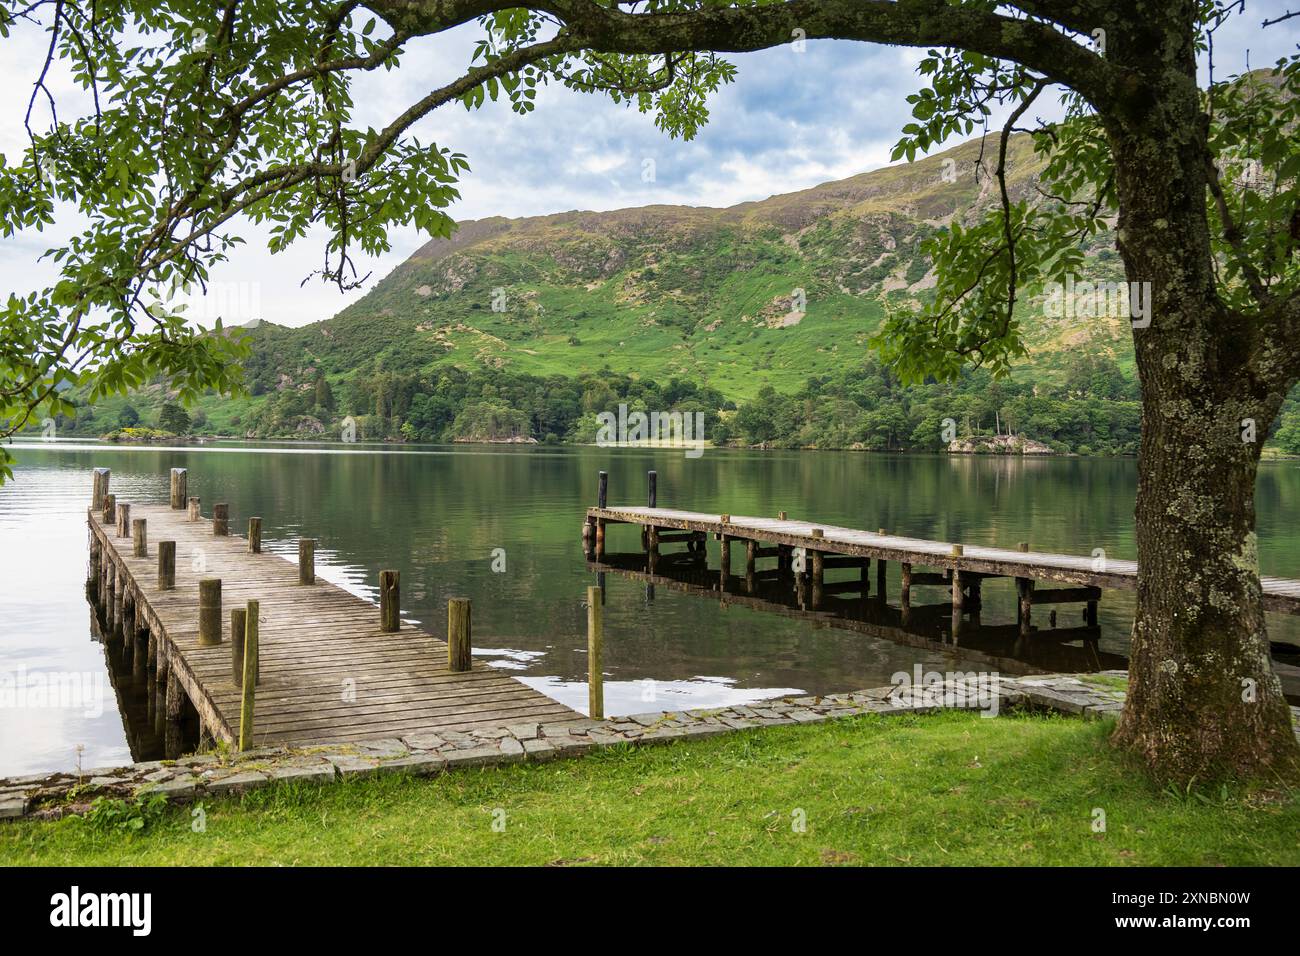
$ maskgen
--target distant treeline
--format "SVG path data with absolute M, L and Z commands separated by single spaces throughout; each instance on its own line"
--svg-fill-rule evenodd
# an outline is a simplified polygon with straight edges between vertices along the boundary
M 738 406 L 713 388 L 677 378 L 661 383 L 604 370 L 576 375 L 540 377 L 498 369 L 442 369 L 430 372 L 359 371 L 333 385 L 320 371 L 313 380 L 267 391 L 259 385 L 243 416 L 230 419 L 198 409 L 189 414 L 162 400 L 152 413 L 145 395 L 109 413 L 87 409 L 73 421 L 59 420 L 64 432 L 103 433 L 118 427 L 154 425 L 179 434 L 190 431 L 262 438 L 339 437 L 344 419 L 352 418 L 358 439 L 432 442 L 532 439 L 541 442 L 595 442 L 600 425 L 597 416 L 627 404 L 628 411 L 702 413 L 706 438 L 713 443 L 792 448 L 857 448 L 886 451 L 941 450 L 949 439 L 1011 434 L 1045 443 L 1058 452 L 1091 455 L 1129 455 L 1137 453 L 1140 428 L 1139 392 L 1136 383 L 1109 357 L 1081 353 L 1069 358 L 1050 384 L 1012 379 L 998 381 L 979 369 L 954 382 L 904 386 L 872 357 L 837 374 L 812 378 L 793 396 L 768 388 Z M 1270 440 L 1282 452 L 1300 455 L 1300 393 L 1292 393 Z

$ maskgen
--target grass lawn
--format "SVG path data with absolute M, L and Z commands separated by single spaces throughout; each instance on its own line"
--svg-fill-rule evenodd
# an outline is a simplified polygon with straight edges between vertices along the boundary
M 862 717 L 812 726 L 782 727 L 666 746 L 605 751 L 583 759 L 450 773 L 429 780 L 387 776 L 321 787 L 283 786 L 204 804 L 206 831 L 193 832 L 191 807 L 166 808 L 139 831 L 80 818 L 0 825 L 0 864 L 814 864 L 1063 864 L 1096 865 L 1300 864 L 1300 796 L 1253 790 L 1176 794 L 1156 789 L 1105 745 L 1111 723 L 1042 716 L 982 717 L 952 712 L 888 718 Z M 1105 813 L 1105 833 L 1093 832 L 1096 807 Z

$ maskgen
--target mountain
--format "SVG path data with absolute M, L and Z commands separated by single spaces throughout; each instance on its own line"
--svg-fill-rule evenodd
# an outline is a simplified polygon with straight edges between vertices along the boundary
M 865 352 L 888 298 L 906 306 L 933 285 L 928 262 L 916 252 L 919 241 L 957 216 L 968 220 L 997 198 L 992 179 L 975 174 L 983 146 L 978 139 L 914 163 L 892 166 L 800 191 L 725 208 L 654 206 L 605 212 L 576 211 L 521 219 L 492 218 L 461 223 L 452 239 L 431 241 L 336 317 L 298 330 L 265 328 L 266 342 L 281 360 L 276 371 L 296 380 L 309 368 L 324 367 L 331 375 L 368 367 L 404 372 L 450 364 L 465 370 L 488 367 L 546 376 L 604 367 L 638 376 L 679 377 L 706 382 L 734 401 L 752 397 L 765 385 L 792 392 L 813 375 L 826 374 Z M 1126 365 L 1130 356 L 1118 324 L 1086 330 L 1041 321 L 1034 330 L 1034 345 L 1047 352 L 1079 346 L 1079 338 L 1099 334 Z M 1012 142 L 1008 166 L 1013 197 L 1032 193 L 1038 167 L 1027 135 Z M 804 314 L 794 307 L 800 289 L 807 304 Z M 1119 275 L 1113 252 L 1105 271 Z
M 918 249 L 924 239 L 953 220 L 971 221 L 999 198 L 989 173 L 996 142 L 974 140 L 929 157 L 762 200 L 723 208 L 660 205 L 606 212 L 577 211 L 517 219 L 498 217 L 461 223 L 451 239 L 432 240 L 335 317 L 294 330 L 276 325 L 272 315 L 246 329 L 255 347 L 245 369 L 251 396 L 203 401 L 195 421 L 198 431 L 263 436 L 331 434 L 344 414 L 360 416 L 367 437 L 588 439 L 592 414 L 625 400 L 651 408 L 690 406 L 710 413 L 710 434 L 763 443 L 901 448 L 937 446 L 937 422 L 953 416 L 965 434 L 994 433 L 1008 422 L 1059 447 L 1131 452 L 1136 438 L 1136 398 L 1127 325 L 1120 318 L 1048 318 L 1038 303 L 1025 302 L 1021 317 L 1032 353 L 1011 380 L 991 390 L 986 375 L 951 386 L 901 387 L 873 362 L 867 342 L 889 308 L 916 308 L 934 285 L 930 262 Z M 1012 198 L 1035 197 L 1040 163 L 1026 134 L 1010 141 L 1007 177 Z M 1120 279 L 1123 271 L 1107 236 L 1088 251 L 1091 279 Z M 1125 404 L 1123 410 L 1100 405 L 1081 417 L 1077 409 L 1026 405 L 1039 396 L 1066 403 L 1086 398 Z M 168 393 L 163 382 L 131 398 L 150 422 Z M 75 427 L 101 431 L 116 423 L 120 404 L 109 402 Z M 1110 416 L 1127 422 L 1117 434 L 1104 425 Z

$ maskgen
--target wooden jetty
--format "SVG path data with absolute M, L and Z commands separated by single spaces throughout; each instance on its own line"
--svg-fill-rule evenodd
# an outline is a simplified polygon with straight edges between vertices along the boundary
M 89 511 L 90 555 L 89 591 L 104 618 L 104 639 L 124 644 L 140 677 L 151 682 L 169 726 L 179 725 L 189 709 L 197 713 L 205 737 L 244 748 L 267 745 L 296 746 L 397 737 L 415 733 L 480 729 L 534 721 L 563 721 L 583 716 L 497 669 L 470 661 L 470 608 L 466 598 L 449 601 L 450 644 L 399 618 L 397 571 L 381 572 L 380 608 L 315 576 L 315 540 L 301 539 L 296 563 L 261 551 L 261 517 L 249 517 L 249 538 L 228 534 L 232 517 L 225 503 L 214 504 L 211 517 L 202 517 L 198 498 L 187 496 L 185 469 L 174 469 L 168 505 L 125 504 L 109 493 L 109 470 L 96 468 L 92 505 Z
M 881 602 L 838 594 L 827 595 L 818 610 L 802 605 L 782 586 L 774 574 L 759 578 L 755 590 L 746 590 L 744 579 L 737 575 L 724 585 L 716 571 L 707 567 L 702 553 L 664 554 L 657 563 L 657 571 L 650 574 L 644 554 L 633 553 L 607 554 L 602 561 L 588 561 L 588 569 L 598 574 L 602 584 L 607 573 L 645 584 L 649 597 L 659 588 L 717 601 L 724 607 L 734 606 L 790 618 L 817 628 L 830 628 L 854 632 L 872 639 L 917 648 L 955 660 L 965 667 L 992 670 L 1011 675 L 1027 675 L 1051 672 L 1083 672 L 1127 668 L 1126 657 L 1099 649 L 1099 628 L 1085 626 L 1063 627 L 1023 634 L 1016 625 L 981 624 L 978 610 L 971 612 L 969 625 L 953 632 L 948 624 L 948 604 L 913 605 L 906 624 L 900 609 Z
M 608 481 L 605 471 L 600 473 L 596 506 L 588 509 L 583 529 L 584 549 L 597 560 L 604 558 L 607 526 L 622 524 L 638 526 L 651 571 L 664 544 L 681 543 L 689 550 L 702 549 L 710 535 L 721 543 L 722 575 L 730 577 L 733 546 L 739 545 L 745 554 L 744 578 L 750 591 L 757 576 L 770 571 L 790 581 L 794 588 L 808 588 L 808 605 L 817 610 L 827 593 L 850 591 L 864 595 L 870 592 L 869 564 L 875 560 L 877 597 L 884 600 L 886 562 L 898 562 L 901 570 L 900 606 L 905 622 L 911 607 L 912 587 L 939 586 L 949 590 L 954 621 L 980 605 L 982 580 L 1001 577 L 1016 580 L 1019 626 L 1029 634 L 1033 607 L 1044 604 L 1082 603 L 1086 625 L 1097 625 L 1097 607 L 1104 589 L 1136 589 L 1138 567 L 1134 561 L 1033 551 L 1023 542 L 1013 549 L 920 539 L 892 534 L 884 529 L 873 532 L 790 518 L 783 511 L 775 518 L 696 512 L 658 507 L 656 475 L 649 473 L 647 506 L 607 505 Z M 1300 615 L 1300 581 L 1266 576 L 1261 577 L 1265 610 Z M 825 571 L 836 568 L 857 568 L 859 579 L 826 584 Z M 775 560 L 775 567 L 759 570 L 758 561 Z M 1074 586 L 1047 588 L 1037 586 L 1044 581 Z

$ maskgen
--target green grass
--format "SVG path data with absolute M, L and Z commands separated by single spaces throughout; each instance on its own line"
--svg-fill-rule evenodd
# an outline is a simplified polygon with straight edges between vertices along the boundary
M 988 721 L 970 713 L 936 715 L 843 720 L 817 726 L 778 728 L 662 747 L 608 751 L 578 760 L 451 773 L 433 779 L 381 778 L 320 787 L 283 786 L 205 805 L 206 832 L 192 832 L 190 808 L 171 809 L 137 833 L 93 825 L 80 818 L 0 826 L 0 864 L 716 864 L 721 865 L 920 864 L 1179 865 L 1300 864 L 1300 800 L 1258 790 L 1178 795 L 1156 789 L 1106 746 L 1109 723 L 1011 715 Z M 1095 807 L 1106 812 L 1106 833 L 1092 832 Z M 791 825 L 800 810 L 807 822 L 802 834 Z M 492 829 L 502 810 L 505 830 Z

